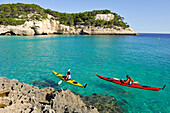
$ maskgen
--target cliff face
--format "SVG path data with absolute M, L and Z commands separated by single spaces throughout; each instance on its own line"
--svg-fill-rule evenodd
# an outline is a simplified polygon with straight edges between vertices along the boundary
M 0 28 L 0 34 L 3 35 L 39 35 L 48 34 L 46 35 L 51 34 L 80 34 L 80 31 L 74 29 L 73 27 L 67 26 L 60 24 L 58 23 L 60 22 L 50 19 L 45 19 L 41 21 L 26 21 L 23 25 L 13 26 L 7 26 L 1 25 Z
M 0 77 L 0 113 L 47 113 L 66 113 L 64 112 L 70 113 L 74 112 L 83 113 L 98 113 L 98 110 L 95 108 L 94 107 L 85 105 L 81 99 L 80 96 L 76 95 L 69 90 L 65 90 L 65 91 L 61 89 L 61 90 L 56 91 L 52 88 L 49 87 L 49 88 L 40 89 L 34 86 L 23 83 L 19 83 L 18 80 L 12 79 L 14 80 L 10 80 L 4 77 Z
M 113 28 L 109 28 L 97 27 L 91 26 L 87 27 L 82 25 L 83 26 L 77 26 L 77 28 L 60 24 L 60 22 L 52 19 L 50 18 L 46 19 L 44 19 L 40 21 L 37 20 L 27 21 L 22 25 L 12 26 L 8 25 L 8 26 L 1 25 L 0 28 L 0 35 L 42 35 L 47 34 L 45 35 L 52 34 L 73 34 L 77 35 L 81 34 L 92 35 L 137 35 L 137 33 L 133 30 L 130 28 L 126 28 L 124 29 L 120 27 Z

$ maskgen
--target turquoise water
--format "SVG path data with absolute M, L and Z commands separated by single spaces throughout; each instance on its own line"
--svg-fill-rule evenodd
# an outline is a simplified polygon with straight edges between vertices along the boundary
M 65 35 L 47 36 L 0 36 L 0 76 L 9 78 L 10 79 L 17 79 L 21 82 L 24 82 L 28 84 L 32 84 L 36 81 L 52 81 L 56 83 L 60 80 L 56 76 L 51 73 L 51 69 L 64 75 L 70 67 L 72 78 L 83 84 L 88 84 L 87 88 L 83 89 L 64 82 L 59 86 L 55 87 L 53 84 L 52 87 L 56 88 L 67 88 L 75 92 L 85 95 L 89 95 L 93 93 L 99 93 L 101 94 L 115 96 L 130 113 L 166 113 L 170 112 L 170 39 L 170 34 L 140 34 L 137 36 L 116 36 L 118 37 L 110 36 L 69 36 Z M 108 82 L 98 78 L 96 74 L 115 78 L 126 79 L 126 75 L 129 74 L 133 79 L 141 84 L 161 88 L 164 84 L 168 84 L 163 91 L 153 91 L 131 88 Z

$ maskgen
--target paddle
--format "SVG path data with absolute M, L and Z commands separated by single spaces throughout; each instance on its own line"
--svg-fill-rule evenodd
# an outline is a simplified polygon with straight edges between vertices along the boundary
M 116 78 L 112 78 L 114 79 L 119 80 L 121 79 Z
M 86 88 L 87 84 L 85 84 L 84 88 Z
M 62 81 L 61 79 L 58 83 L 58 85 L 61 85 Z
M 136 81 L 137 82 L 132 82 L 135 83 L 140 83 Z
M 112 79 L 120 80 L 121 79 L 115 78 Z M 132 82 L 135 83 L 140 83 L 136 81 L 137 82 Z

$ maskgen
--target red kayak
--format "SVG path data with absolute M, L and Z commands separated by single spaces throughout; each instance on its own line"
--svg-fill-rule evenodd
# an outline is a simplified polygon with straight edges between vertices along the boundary
M 138 88 L 142 89 L 151 90 L 157 91 L 162 90 L 164 89 L 166 85 L 163 86 L 163 88 L 158 88 L 147 86 L 142 85 L 133 83 L 130 85 L 123 83 L 119 80 L 118 79 L 110 78 L 102 76 L 96 74 L 98 77 L 107 81 L 108 81 L 118 84 L 123 85 L 129 87 Z

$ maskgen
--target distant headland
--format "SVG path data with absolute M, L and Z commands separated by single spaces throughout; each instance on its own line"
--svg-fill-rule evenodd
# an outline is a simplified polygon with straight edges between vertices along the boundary
M 41 8 L 40 6 L 33 4 L 26 4 L 18 3 L 16 4 L 1 4 L 0 7 L 0 35 L 43 35 L 58 34 L 89 35 L 137 35 L 137 34 L 127 23 L 123 21 L 125 17 L 121 17 L 121 16 L 106 9 L 104 10 L 95 10 L 86 12 L 78 13 L 62 13 L 48 9 Z

